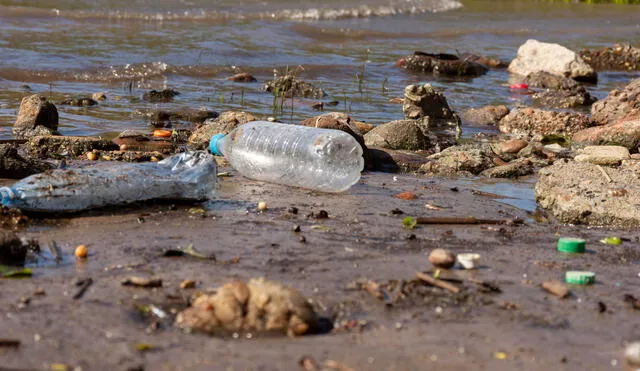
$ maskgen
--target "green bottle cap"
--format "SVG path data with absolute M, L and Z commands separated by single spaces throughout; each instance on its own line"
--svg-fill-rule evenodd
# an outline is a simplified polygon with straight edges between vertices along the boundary
M 557 250 L 561 252 L 570 253 L 585 253 L 585 240 L 577 238 L 559 238 L 557 244 Z
M 595 277 L 596 277 L 594 272 L 582 271 L 567 271 L 565 274 L 565 278 L 566 282 L 571 284 L 588 285 L 595 283 Z

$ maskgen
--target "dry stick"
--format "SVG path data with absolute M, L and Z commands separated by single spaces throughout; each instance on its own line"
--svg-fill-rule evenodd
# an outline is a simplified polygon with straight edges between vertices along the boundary
M 416 224 L 518 224 L 523 222 L 519 219 L 497 219 L 480 219 L 473 217 L 420 217 L 416 218 Z
M 609 183 L 613 182 L 612 178 L 609 176 L 602 166 L 598 165 L 597 166 L 597 167 L 601 172 L 607 180 Z
M 445 289 L 453 293 L 457 293 L 461 290 L 460 289 L 454 285 L 439 279 L 434 278 L 425 274 L 421 272 L 416 272 L 416 277 L 423 281 L 424 281 L 434 286 Z

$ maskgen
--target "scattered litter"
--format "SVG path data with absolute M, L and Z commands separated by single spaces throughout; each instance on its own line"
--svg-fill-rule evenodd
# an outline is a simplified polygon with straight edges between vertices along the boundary
M 154 278 L 146 278 L 133 276 L 125 279 L 120 283 L 125 286 L 146 287 L 144 288 L 161 287 L 162 285 L 162 279 Z
M 465 269 L 475 269 L 481 257 L 479 254 L 475 253 L 464 253 L 462 254 L 458 254 L 457 257 L 457 262 Z
M 189 244 L 187 247 L 183 248 L 179 247 L 175 249 L 168 249 L 163 252 L 161 256 L 168 257 L 172 257 L 189 256 L 200 259 L 217 261 L 216 255 L 212 253 L 206 254 L 200 252 L 194 248 L 193 244 Z
M 618 245 L 622 244 L 622 239 L 619 237 L 607 237 L 600 240 L 601 243 L 611 245 Z
M 88 249 L 86 245 L 82 244 L 80 245 L 78 245 L 75 250 L 75 256 L 79 259 L 86 259 L 88 255 Z
M 9 267 L 11 266 L 0 265 L 0 278 L 24 278 L 31 277 L 33 273 L 31 269 L 29 268 Z
M 156 347 L 151 344 L 145 343 L 138 343 L 136 344 L 135 345 L 135 349 L 140 352 L 146 352 L 155 349 Z
M 570 291 L 566 285 L 560 281 L 556 280 L 549 280 L 551 281 L 546 281 L 541 284 L 541 287 L 548 292 L 556 296 L 561 298 L 565 298 L 569 295 Z
M 495 358 L 499 360 L 504 360 L 508 358 L 508 355 L 504 352 L 495 352 L 494 355 Z
M 266 202 L 262 201 L 260 201 L 257 206 L 257 210 L 259 211 L 263 211 L 267 210 L 268 207 Z
M 584 239 L 576 238 L 559 238 L 557 244 L 557 250 L 561 252 L 568 253 L 584 253 L 586 244 Z
M 402 192 L 395 195 L 394 197 L 399 199 L 406 200 L 414 200 L 418 198 L 418 196 L 414 193 L 410 192 L 406 191 L 408 192 Z
M 590 285 L 595 283 L 596 276 L 594 272 L 578 271 L 569 271 L 565 273 L 565 281 L 571 284 L 586 285 Z
M 416 277 L 425 282 L 437 287 L 445 289 L 455 294 L 459 292 L 460 290 L 458 287 L 445 281 L 438 279 L 432 277 L 428 275 L 421 272 L 416 272 Z
M 172 132 L 168 130 L 167 130 L 158 129 L 153 131 L 153 137 L 165 138 L 169 138 L 172 136 Z
M 522 224 L 523 222 L 520 218 L 506 219 L 483 219 L 472 217 L 419 217 L 415 219 L 417 224 L 498 224 L 513 225 Z
M 20 340 L 12 339 L 0 338 L 0 348 L 16 348 L 20 346 L 21 345 L 21 341 Z

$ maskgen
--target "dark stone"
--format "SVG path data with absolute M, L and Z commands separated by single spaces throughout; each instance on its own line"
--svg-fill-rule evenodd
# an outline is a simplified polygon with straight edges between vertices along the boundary
M 98 103 L 97 101 L 91 98 L 86 97 L 84 98 L 68 99 L 60 102 L 59 104 L 61 105 L 65 105 L 78 106 L 85 107 L 97 105 Z
M 410 71 L 427 73 L 431 73 L 435 75 L 444 75 L 453 77 L 472 76 L 479 76 L 484 74 L 488 71 L 487 67 L 479 63 L 474 62 L 468 59 L 461 59 L 454 55 L 446 54 L 433 54 L 416 51 L 412 56 L 404 57 L 397 61 L 396 65 Z
M 26 177 L 30 175 L 42 172 L 53 168 L 53 165 L 48 163 L 31 159 L 27 159 L 19 155 L 17 148 L 10 144 L 0 144 L 0 171 L 1 177 L 5 178 L 18 179 Z
M 594 68 L 595 70 L 602 71 L 618 70 L 625 71 L 640 71 L 640 48 L 634 47 L 628 44 L 617 44 L 613 47 L 609 47 L 597 50 L 591 50 L 583 49 L 580 54 L 584 61 Z
M 35 157 L 44 158 L 58 158 L 62 156 L 66 156 L 77 157 L 94 150 L 115 150 L 119 149 L 118 145 L 109 140 L 97 137 L 58 136 L 38 136 L 30 139 L 27 145 L 30 154 Z
M 180 94 L 178 91 L 171 89 L 165 89 L 161 91 L 152 90 L 143 94 L 143 100 L 151 102 L 168 102 L 172 100 L 176 96 Z
M 302 98 L 308 98 L 321 99 L 327 95 L 324 90 L 304 81 L 298 80 L 294 75 L 286 75 L 267 82 L 264 87 L 265 91 L 269 92 L 279 97 L 283 96 L 289 98 L 293 97 Z

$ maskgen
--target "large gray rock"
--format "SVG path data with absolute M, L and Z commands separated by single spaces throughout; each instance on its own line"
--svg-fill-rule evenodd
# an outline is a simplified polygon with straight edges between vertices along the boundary
M 205 120 L 205 122 L 197 127 L 189 138 L 188 141 L 191 146 L 197 149 L 204 149 L 208 148 L 209 142 L 212 136 L 216 134 L 227 134 L 238 126 L 249 122 L 258 120 L 259 118 L 251 113 L 228 111 L 223 113 L 214 120 Z
M 591 111 L 593 119 L 600 125 L 605 125 L 628 116 L 635 115 L 640 115 L 640 77 L 633 80 L 626 86 L 622 89 L 618 89 L 611 91 L 607 97 L 593 104 Z
M 623 118 L 611 124 L 607 125 L 593 127 L 576 132 L 573 136 L 572 140 L 574 146 L 595 145 L 618 145 L 623 146 L 630 150 L 636 150 L 640 144 L 640 115 L 633 117 Z
M 501 132 L 535 137 L 539 136 L 554 135 L 569 136 L 578 131 L 593 126 L 594 124 L 590 117 L 579 113 L 551 111 L 531 108 L 520 108 L 513 110 L 499 122 L 499 128 Z
M 22 99 L 18 114 L 12 130 L 15 137 L 19 139 L 24 139 L 39 135 L 48 135 L 57 134 L 59 120 L 57 108 L 42 95 L 35 94 Z
M 508 68 L 509 72 L 521 75 L 526 76 L 532 73 L 543 71 L 556 75 L 572 78 L 579 81 L 593 82 L 597 81 L 597 75 L 594 69 L 590 66 L 576 53 L 558 44 L 546 43 L 531 39 L 524 44 L 520 46 L 516 57 L 510 64 Z
M 428 124 L 422 120 L 397 120 L 378 126 L 367 133 L 364 137 L 366 146 L 371 147 L 378 147 L 399 150 L 430 150 L 434 149 L 434 139 L 429 131 Z
M 591 163 L 561 160 L 548 167 L 544 168 L 539 172 L 540 176 L 535 188 L 536 198 L 539 205 L 548 210 L 561 222 L 566 223 L 613 227 L 640 227 L 640 181 L 638 177 L 640 170 L 640 161 L 626 161 L 618 168 L 603 168 Z

